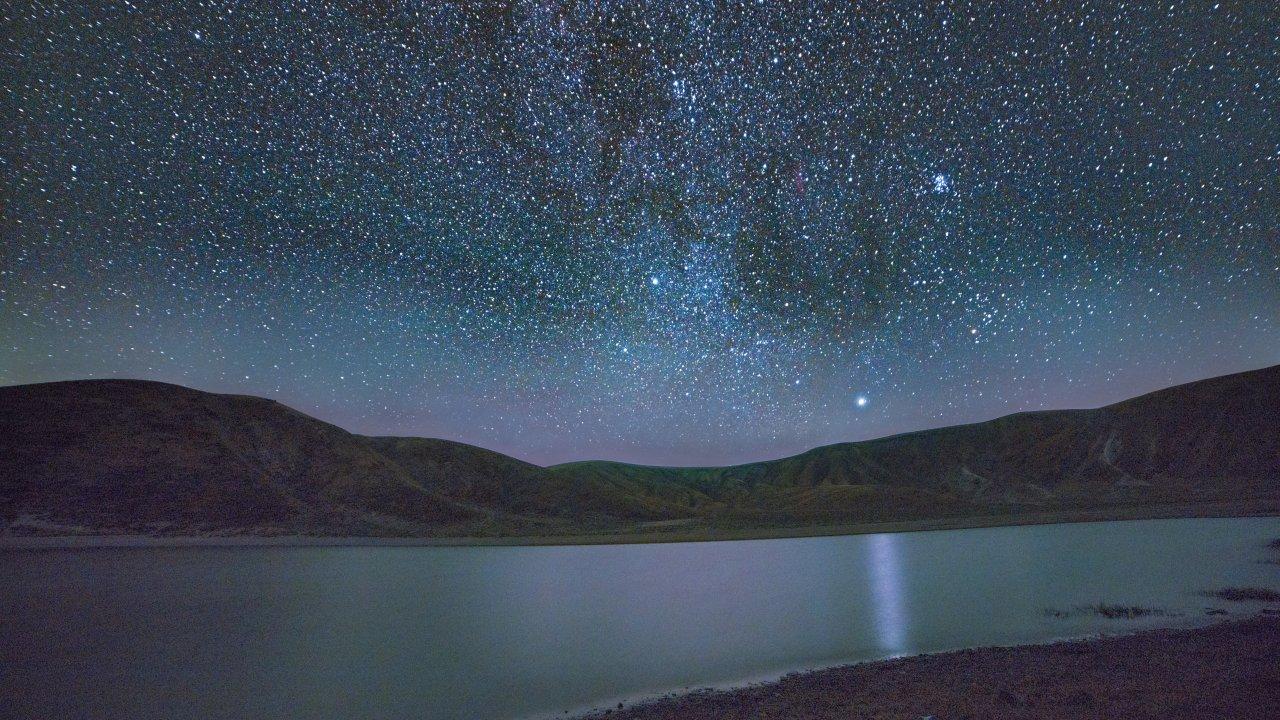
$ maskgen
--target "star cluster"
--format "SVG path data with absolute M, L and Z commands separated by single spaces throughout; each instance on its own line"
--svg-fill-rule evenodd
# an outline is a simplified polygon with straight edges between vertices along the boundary
M 1280 362 L 1280 6 L 1267 2 L 996 2 L 863 3 L 579 2 L 43 2 L 0 9 L 0 178 L 0 383 L 127 375 L 273 397 L 359 432 L 448 436 L 542 462 L 599 457 L 678 465 L 748 461 L 843 441 L 1038 408 L 1091 405 L 1183 380 Z

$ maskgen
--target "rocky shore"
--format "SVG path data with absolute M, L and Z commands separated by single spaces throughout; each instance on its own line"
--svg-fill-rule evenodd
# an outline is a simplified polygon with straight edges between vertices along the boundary
M 976 649 L 842 667 L 788 676 L 778 682 L 725 691 L 704 691 L 591 714 L 592 720 L 837 720 L 946 720 L 1011 718 L 1044 720 L 1112 718 L 1170 720 L 1177 718 L 1270 720 L 1280 716 L 1280 617 L 1271 609 L 1256 616 L 1191 630 L 1157 630 L 1134 635 L 1034 646 Z

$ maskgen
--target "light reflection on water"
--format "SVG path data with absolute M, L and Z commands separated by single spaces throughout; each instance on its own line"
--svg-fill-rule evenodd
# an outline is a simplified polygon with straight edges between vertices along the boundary
M 612 699 L 768 677 L 801 668 L 978 645 L 1011 644 L 1152 625 L 1204 621 L 1205 590 L 1230 585 L 1280 586 L 1280 566 L 1263 564 L 1267 540 L 1280 535 L 1280 519 L 1258 518 L 1126 522 L 760 541 L 625 546 L 425 548 L 403 547 L 205 548 L 0 551 L 0 695 L 7 718 L 233 718 L 256 717 L 453 720 L 553 715 Z M 1043 610 L 1104 601 L 1162 607 L 1183 615 L 1116 622 L 1086 615 L 1052 618 Z
M 903 570 L 897 546 L 899 534 L 877 534 L 868 537 L 869 562 L 874 605 L 875 629 L 880 648 L 887 655 L 895 656 L 906 652 L 907 618 L 903 601 Z

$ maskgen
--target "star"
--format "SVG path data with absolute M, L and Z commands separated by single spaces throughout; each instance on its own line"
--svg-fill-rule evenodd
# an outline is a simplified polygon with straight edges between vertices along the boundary
M 455 438 L 542 463 L 601 457 L 649 463 L 731 464 L 803 451 L 812 446 L 983 419 L 1015 411 L 1101 403 L 1187 380 L 1280 362 L 1280 300 L 1274 218 L 1280 216 L 1272 62 L 1280 4 L 1225 3 L 1209 14 L 1188 5 L 1030 5 L 1021 13 L 978 12 L 968 3 L 934 3 L 926 13 L 892 2 L 871 15 L 848 3 L 820 11 L 804 3 L 776 3 L 744 12 L 696 2 L 679 19 L 661 2 L 607 3 L 449 3 L 411 23 L 401 13 L 351 12 L 328 0 L 313 0 L 302 13 L 274 3 L 189 3 L 155 21 L 129 22 L 114 5 L 89 3 L 73 14 L 39 2 L 6 12 L 6 86 L 4 252 L 0 252 L 0 384 L 125 375 L 278 398 L 356 432 Z

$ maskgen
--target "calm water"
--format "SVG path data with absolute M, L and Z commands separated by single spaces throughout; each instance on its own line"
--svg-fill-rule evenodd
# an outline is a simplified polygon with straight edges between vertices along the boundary
M 1207 606 L 1253 609 L 1214 601 L 1199 593 L 1229 584 L 1280 587 L 1280 567 L 1256 562 L 1272 553 L 1263 544 L 1280 533 L 1280 519 L 1265 518 L 1143 521 L 746 542 L 537 548 L 217 548 L 0 551 L 0 715 L 33 718 L 503 718 L 554 714 L 659 691 L 760 679 L 794 669 L 966 646 L 1019 643 L 1158 624 L 1201 622 Z M 1153 605 L 1184 613 L 1181 617 L 1124 621 L 1090 617 L 1052 618 L 1044 610 L 1100 601 Z

